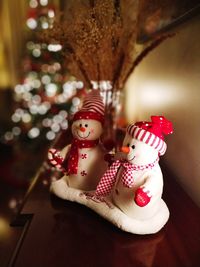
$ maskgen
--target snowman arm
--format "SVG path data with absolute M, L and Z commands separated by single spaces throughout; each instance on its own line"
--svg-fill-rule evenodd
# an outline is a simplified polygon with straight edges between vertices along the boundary
M 152 174 L 148 174 L 147 177 L 142 185 L 136 190 L 134 200 L 137 205 L 141 207 L 143 207 L 147 205 L 151 200 L 152 197 L 161 194 L 159 193 L 163 191 L 161 190 L 162 186 L 162 179 L 159 178 L 163 178 L 159 175 L 155 173 L 150 173 Z
M 163 184 L 163 180 L 162 173 L 158 172 L 150 171 L 152 172 L 148 172 L 145 181 L 144 179 L 144 183 L 139 187 L 143 188 L 143 191 L 147 193 L 149 196 L 153 196 L 156 195 L 162 191 Z
M 69 145 L 65 146 L 60 152 L 60 156 L 64 158 L 65 158 L 71 147 L 70 143 Z

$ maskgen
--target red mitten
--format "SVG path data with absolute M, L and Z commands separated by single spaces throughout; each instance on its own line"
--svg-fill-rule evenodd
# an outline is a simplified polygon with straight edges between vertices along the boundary
M 62 169 L 62 166 L 61 166 L 64 160 L 64 158 L 60 156 L 60 152 L 58 150 L 51 148 L 53 149 L 49 149 L 48 154 L 48 158 L 51 165 L 57 168 Z
M 140 187 L 140 188 L 137 189 L 135 193 L 135 197 L 134 200 L 137 205 L 141 207 L 143 207 L 147 205 L 150 201 L 151 197 L 148 194 L 148 193 L 143 190 L 144 189 Z

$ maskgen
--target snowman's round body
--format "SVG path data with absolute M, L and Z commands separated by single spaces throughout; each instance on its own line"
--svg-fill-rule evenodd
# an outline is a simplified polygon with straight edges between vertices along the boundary
M 73 136 L 78 141 L 83 143 L 82 147 L 78 149 L 78 156 L 77 173 L 70 173 L 61 178 L 66 181 L 68 186 L 74 188 L 82 190 L 86 190 L 86 191 L 95 189 L 101 177 L 107 168 L 107 164 L 104 159 L 105 152 L 106 152 L 102 145 L 99 141 L 99 139 L 102 133 L 102 125 L 100 121 L 89 119 L 81 119 L 74 121 L 71 128 Z M 63 149 L 60 154 L 64 158 L 69 151 L 70 154 L 71 144 Z M 89 147 L 87 147 L 87 141 L 95 142 Z M 84 147 L 84 142 L 86 143 L 85 148 Z
M 158 211 L 160 207 L 163 188 L 163 178 L 161 170 L 159 165 L 157 161 L 158 159 L 158 154 L 156 150 L 150 146 L 142 142 L 132 138 L 128 133 L 124 140 L 123 146 L 128 146 L 130 149 L 129 153 L 125 156 L 128 162 L 137 166 L 141 166 L 141 170 L 134 170 L 132 174 L 133 176 L 133 183 L 131 187 L 127 187 L 123 184 L 122 179 L 123 166 L 120 167 L 117 174 L 116 181 L 111 193 L 111 197 L 114 204 L 119 208 L 127 215 L 132 218 L 142 220 L 148 219 L 154 216 Z M 137 191 L 141 187 L 145 195 L 146 194 L 150 201 L 145 206 L 140 206 L 136 203 L 135 199 Z M 148 167 L 148 164 L 155 162 L 152 167 Z
M 158 163 L 152 170 L 146 171 L 148 170 L 139 171 L 135 172 L 134 179 L 134 183 L 132 187 L 128 188 L 124 186 L 121 180 L 121 174 L 123 166 L 121 167 L 117 175 L 117 180 L 112 192 L 112 199 L 113 203 L 121 209 L 127 215 L 132 218 L 141 220 L 150 218 L 156 214 L 160 207 L 160 202 L 162 193 L 163 181 L 162 174 Z M 140 187 L 145 184 L 146 180 L 156 180 L 156 185 L 157 191 L 151 198 L 150 202 L 145 206 L 141 207 L 136 204 L 134 200 L 136 190 Z M 151 182 L 154 183 L 154 181 Z

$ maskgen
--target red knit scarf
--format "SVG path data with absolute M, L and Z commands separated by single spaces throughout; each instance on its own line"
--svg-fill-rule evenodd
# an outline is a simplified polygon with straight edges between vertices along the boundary
M 99 139 L 95 140 L 79 140 L 75 138 L 72 141 L 71 147 L 68 154 L 67 165 L 67 173 L 68 175 L 73 174 L 77 174 L 78 170 L 78 162 L 79 156 L 78 149 L 87 148 L 89 148 L 97 146 L 99 142 Z

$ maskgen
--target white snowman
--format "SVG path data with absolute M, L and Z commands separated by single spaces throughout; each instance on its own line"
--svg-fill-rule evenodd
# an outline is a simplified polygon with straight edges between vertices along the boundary
M 103 131 L 104 113 L 104 105 L 98 90 L 92 90 L 86 97 L 83 103 L 81 110 L 74 114 L 71 130 L 73 135 L 72 143 L 63 148 L 61 152 L 54 149 L 49 149 L 48 156 L 50 163 L 58 168 L 66 170 L 66 174 L 60 179 L 52 183 L 51 187 L 51 191 L 60 197 L 65 199 L 69 188 L 88 191 L 89 190 L 94 190 L 103 174 L 106 170 L 107 164 L 104 159 L 105 150 L 100 142 L 100 137 Z M 63 162 L 67 162 L 67 166 L 63 166 Z
M 168 219 L 169 215 L 168 209 L 162 198 L 163 186 L 163 176 L 158 162 L 160 156 L 164 154 L 166 150 L 166 145 L 163 134 L 167 135 L 173 133 L 172 123 L 162 116 L 151 116 L 151 122 L 138 122 L 127 127 L 125 136 L 121 150 L 122 152 L 113 163 L 100 180 L 95 192 L 86 205 L 98 212 L 98 213 L 124 230 L 134 233 L 141 233 L 143 234 L 156 232 L 161 229 Z M 104 206 L 98 207 L 98 201 L 104 202 Z M 97 204 L 91 204 L 92 199 Z M 107 208 L 105 204 L 107 202 Z

